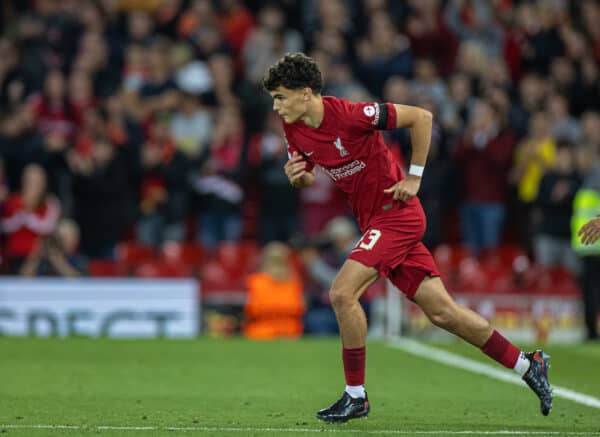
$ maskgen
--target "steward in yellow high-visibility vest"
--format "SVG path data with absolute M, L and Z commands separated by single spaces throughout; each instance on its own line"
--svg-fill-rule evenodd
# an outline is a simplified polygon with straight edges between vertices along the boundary
M 596 218 L 600 213 L 600 161 L 588 172 L 583 185 L 577 193 L 574 200 L 572 221 L 572 247 L 580 255 L 583 266 L 580 281 L 582 292 L 585 322 L 588 340 L 595 341 L 599 338 L 598 333 L 598 311 L 600 307 L 600 259 L 600 239 L 596 239 L 596 232 L 595 228 Z

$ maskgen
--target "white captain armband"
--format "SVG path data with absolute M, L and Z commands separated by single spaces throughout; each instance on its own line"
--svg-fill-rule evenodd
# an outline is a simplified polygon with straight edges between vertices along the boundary
M 424 170 L 424 166 L 415 165 L 411 164 L 409 168 L 409 172 L 408 173 L 415 176 L 422 177 Z

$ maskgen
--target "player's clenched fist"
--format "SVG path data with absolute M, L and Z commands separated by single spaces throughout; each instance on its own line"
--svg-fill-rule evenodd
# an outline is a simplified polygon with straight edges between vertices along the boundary
M 296 152 L 293 152 L 291 157 L 284 166 L 284 171 L 290 182 L 294 187 L 300 187 L 302 183 L 303 176 L 307 174 L 306 166 L 306 162 L 304 158 Z
M 579 231 L 577 235 L 581 238 L 582 243 L 585 245 L 589 245 L 594 243 L 600 236 L 600 217 L 591 220 L 582 227 Z

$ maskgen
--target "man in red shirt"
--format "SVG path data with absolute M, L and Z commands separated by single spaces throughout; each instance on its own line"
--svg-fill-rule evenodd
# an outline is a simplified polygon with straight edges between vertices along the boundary
M 329 96 L 321 96 L 322 78 L 318 67 L 312 59 L 300 52 L 285 56 L 269 69 L 262 83 L 274 100 L 273 108 L 282 117 L 289 158 L 284 169 L 292 185 L 298 188 L 310 186 L 315 178 L 315 165 L 320 165 L 346 195 L 363 234 L 336 277 L 330 289 L 330 297 L 338 322 L 343 345 L 342 356 L 347 385 L 344 394 L 337 402 L 317 413 L 317 418 L 329 422 L 343 422 L 368 415 L 370 406 L 364 387 L 367 324 L 365 315 L 359 303 L 359 297 L 380 275 L 384 275 L 410 299 L 419 305 L 433 323 L 479 348 L 493 359 L 519 373 L 540 399 L 542 413 L 547 416 L 552 406 L 552 391 L 547 378 L 548 356 L 541 350 L 525 354 L 501 335 L 480 315 L 454 302 L 444 287 L 431 254 L 421 242 L 426 222 L 417 194 L 428 154 L 433 114 L 420 108 L 390 103 L 355 103 Z M 406 178 L 384 144 L 379 130 L 410 127 L 413 153 L 410 169 Z

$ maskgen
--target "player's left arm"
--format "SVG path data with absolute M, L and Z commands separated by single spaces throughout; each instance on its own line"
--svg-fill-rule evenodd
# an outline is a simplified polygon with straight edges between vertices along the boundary
M 396 114 L 396 128 L 409 128 L 411 137 L 412 153 L 411 162 L 408 173 L 405 179 L 384 190 L 387 193 L 393 193 L 393 199 L 405 201 L 411 199 L 418 193 L 430 146 L 433 116 L 431 112 L 419 107 L 397 104 L 393 104 Z

